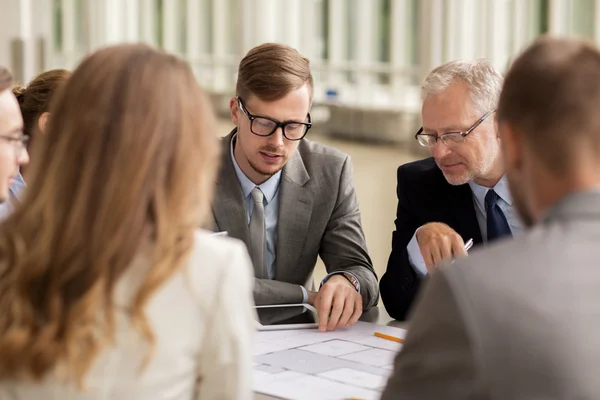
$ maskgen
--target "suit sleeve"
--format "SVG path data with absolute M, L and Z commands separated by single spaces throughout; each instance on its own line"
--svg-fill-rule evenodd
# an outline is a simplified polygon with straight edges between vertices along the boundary
M 411 399 L 487 399 L 486 389 L 479 377 L 474 349 L 475 345 L 454 290 L 444 271 L 440 270 L 433 276 L 417 302 L 404 346 L 396 358 L 393 372 L 383 393 L 382 400 Z
M 367 309 L 375 305 L 379 299 L 377 277 L 367 250 L 365 237 L 362 228 L 360 211 L 353 180 L 353 171 L 349 157 L 345 158 L 341 171 L 337 201 L 322 238 L 319 254 L 325 265 L 328 273 L 347 271 L 353 274 L 358 280 L 360 284 L 360 292 L 363 302 L 363 309 Z
M 296 304 L 303 303 L 305 299 L 301 285 L 266 279 L 262 279 L 254 278 L 254 298 L 256 305 L 289 304 Z
M 398 320 L 405 320 L 421 284 L 421 279 L 409 261 L 407 247 L 419 225 L 415 215 L 415 211 L 409 202 L 408 195 L 410 191 L 403 178 L 403 169 L 399 166 L 397 174 L 397 192 L 398 202 L 395 223 L 395 230 L 392 235 L 392 249 L 385 274 L 381 278 L 380 287 L 383 304 L 391 317 Z

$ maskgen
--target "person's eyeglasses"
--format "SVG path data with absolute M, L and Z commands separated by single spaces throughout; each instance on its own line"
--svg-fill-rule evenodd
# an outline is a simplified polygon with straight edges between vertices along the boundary
M 439 135 L 423 133 L 423 127 L 420 128 L 415 137 L 420 145 L 426 147 L 432 147 L 436 145 L 438 138 L 447 146 L 450 147 L 463 143 L 467 135 L 474 131 L 482 122 L 492 114 L 496 110 L 491 110 L 484 115 L 469 128 L 463 132 L 450 132 Z
M 5 135 L 0 135 L 0 139 L 3 139 L 13 144 L 15 152 L 15 155 L 17 159 L 21 157 L 22 152 L 25 150 L 30 139 L 28 135 L 21 135 L 17 137 Z
M 297 121 L 282 122 L 266 117 L 254 115 L 248 112 L 239 96 L 238 99 L 238 106 L 250 121 L 250 129 L 253 134 L 264 137 L 272 135 L 277 129 L 281 127 L 284 137 L 291 141 L 302 140 L 312 125 L 310 114 L 307 114 L 307 118 L 308 122 L 295 122 Z

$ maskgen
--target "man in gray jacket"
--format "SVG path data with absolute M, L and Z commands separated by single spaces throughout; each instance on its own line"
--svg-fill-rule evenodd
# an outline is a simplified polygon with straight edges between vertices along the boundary
M 354 187 L 352 166 L 348 155 L 329 147 L 304 139 L 312 124 L 309 113 L 313 94 L 313 81 L 308 60 L 291 47 L 280 44 L 268 43 L 250 50 L 240 63 L 235 97 L 230 100 L 230 115 L 236 128 L 223 139 L 222 158 L 213 207 L 214 229 L 246 242 L 254 266 L 255 282 L 254 298 L 257 304 L 309 303 L 318 309 L 321 330 L 354 324 L 364 310 L 376 304 L 378 297 L 377 279 L 367 249 L 361 223 L 359 206 Z M 324 261 L 328 274 L 318 287 L 314 287 L 312 275 L 318 256 Z

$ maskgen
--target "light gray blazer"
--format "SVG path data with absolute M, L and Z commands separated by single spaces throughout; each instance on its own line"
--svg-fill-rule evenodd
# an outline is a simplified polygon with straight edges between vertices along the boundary
M 311 290 L 314 286 L 312 276 L 318 255 L 322 258 L 328 272 L 345 271 L 353 273 L 359 279 L 364 310 L 375 305 L 378 299 L 378 282 L 367 249 L 361 223 L 359 206 L 354 187 L 352 166 L 348 155 L 329 147 L 303 139 L 299 144 L 298 148 L 283 169 L 279 192 L 278 240 L 276 251 L 276 272 L 274 280 L 262 279 L 261 269 L 254 266 L 255 278 L 254 296 L 256 304 L 271 304 L 302 303 L 303 296 L 299 284 Z M 222 140 L 222 158 L 213 207 L 213 230 L 218 231 L 227 231 L 228 235 L 240 239 L 248 246 L 249 238 L 246 210 L 241 187 L 236 175 L 229 149 L 235 130 Z
M 600 235 L 600 192 L 588 192 L 570 195 L 551 209 L 542 223 L 518 237 L 481 250 L 434 274 L 415 308 L 404 347 L 396 359 L 394 372 L 381 399 L 600 399 Z

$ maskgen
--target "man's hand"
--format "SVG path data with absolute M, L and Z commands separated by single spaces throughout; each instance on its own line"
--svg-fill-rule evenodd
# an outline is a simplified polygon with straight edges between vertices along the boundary
M 353 325 L 357 322 L 362 313 L 362 296 L 358 293 L 353 285 L 343 275 L 332 275 L 321 288 L 318 293 L 312 292 L 308 293 L 309 304 L 314 305 L 317 310 L 319 319 L 319 331 L 332 330 L 340 327 Z
M 441 262 L 450 260 L 457 257 L 467 255 L 464 246 L 463 240 L 459 234 L 447 225 L 440 223 L 428 223 L 419 228 L 416 234 L 416 238 L 422 255 L 429 273 L 434 272 Z

